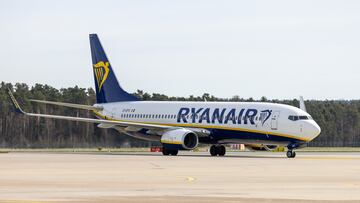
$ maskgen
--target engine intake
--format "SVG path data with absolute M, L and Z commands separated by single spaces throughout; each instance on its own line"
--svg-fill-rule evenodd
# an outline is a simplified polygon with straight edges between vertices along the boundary
M 164 133 L 161 138 L 161 143 L 170 147 L 171 148 L 180 149 L 191 150 L 197 147 L 199 142 L 198 140 L 198 136 L 193 131 L 186 129 L 174 129 L 176 130 L 171 130 Z

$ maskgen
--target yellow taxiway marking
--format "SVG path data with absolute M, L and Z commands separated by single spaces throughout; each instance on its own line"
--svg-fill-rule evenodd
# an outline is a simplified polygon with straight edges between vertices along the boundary
M 194 177 L 189 177 L 191 176 L 187 177 L 186 179 L 188 182 L 192 182 L 196 180 L 195 179 Z

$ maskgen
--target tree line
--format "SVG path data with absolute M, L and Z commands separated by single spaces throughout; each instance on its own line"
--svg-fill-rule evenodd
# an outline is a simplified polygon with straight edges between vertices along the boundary
M 30 117 L 25 116 L 15 113 L 7 93 L 8 88 L 12 91 L 24 110 L 36 113 L 52 114 L 94 118 L 94 116 L 91 112 L 84 110 L 72 109 L 64 107 L 34 103 L 29 101 L 29 99 L 35 99 L 91 105 L 95 103 L 96 99 L 95 92 L 92 88 L 81 88 L 77 86 L 73 87 L 57 89 L 48 85 L 36 84 L 30 87 L 26 84 L 22 83 L 18 83 L 14 84 L 2 82 L 0 85 L 0 147 L 19 148 L 25 147 L 30 148 L 77 147 L 146 147 L 157 143 L 152 143 L 135 139 L 125 135 L 120 134 L 116 131 L 112 129 L 105 129 L 97 128 L 96 124 L 50 119 Z M 360 146 L 360 100 L 309 100 L 304 102 L 306 103 L 307 110 L 321 127 L 322 134 L 309 143 L 309 146 L 332 147 L 356 147 Z M 175 97 L 170 97 L 166 95 L 155 93 L 150 94 L 138 89 L 134 94 L 142 100 L 155 101 L 220 101 L 239 102 L 243 101 L 252 102 L 256 101 L 280 103 L 286 104 L 298 107 L 299 103 L 298 99 L 290 100 L 268 100 L 265 96 L 257 100 L 251 98 L 245 99 L 235 95 L 231 98 L 219 98 L 204 92 L 203 96 Z

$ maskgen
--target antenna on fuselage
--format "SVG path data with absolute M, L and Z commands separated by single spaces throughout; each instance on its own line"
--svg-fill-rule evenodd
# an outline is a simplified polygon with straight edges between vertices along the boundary
M 300 109 L 306 112 L 307 112 L 305 104 L 303 97 L 304 96 L 300 96 L 299 101 L 299 105 Z

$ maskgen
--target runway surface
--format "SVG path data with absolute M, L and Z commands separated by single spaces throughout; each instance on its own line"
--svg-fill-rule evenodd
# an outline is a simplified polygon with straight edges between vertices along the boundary
M 246 152 L 228 153 L 226 157 L 210 157 L 207 153 L 191 152 L 180 152 L 180 156 L 163 156 L 158 153 L 17 153 L 0 153 L 0 202 L 101 202 L 200 202 L 256 202 L 260 201 L 273 202 L 324 202 L 324 200 L 333 200 L 333 202 L 360 202 L 360 153 L 319 153 L 299 152 L 295 159 L 287 159 L 284 153 L 266 152 Z

